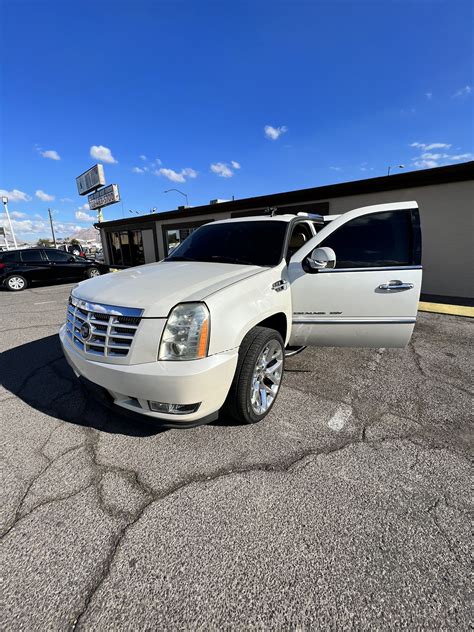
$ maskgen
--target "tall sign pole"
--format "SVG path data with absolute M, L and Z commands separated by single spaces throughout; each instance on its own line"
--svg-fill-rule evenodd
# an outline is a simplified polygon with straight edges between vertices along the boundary
M 56 249 L 57 245 L 54 230 L 53 221 L 51 211 L 49 207 L 48 210 L 48 211 L 51 229 L 53 240 L 54 246 Z
M 2 197 L 2 201 L 11 233 L 14 244 L 15 249 L 19 248 L 18 247 L 15 234 L 13 228 L 12 224 L 8 210 L 8 198 L 6 197 Z

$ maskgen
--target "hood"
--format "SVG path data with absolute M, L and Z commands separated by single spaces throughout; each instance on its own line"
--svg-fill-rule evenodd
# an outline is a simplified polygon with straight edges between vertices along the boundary
M 194 262 L 169 262 L 156 263 L 135 267 L 83 281 L 73 291 L 75 296 L 87 301 L 124 307 L 143 308 L 145 317 L 167 317 L 170 311 L 177 303 L 203 300 L 208 296 L 232 284 L 264 271 L 267 269 L 255 266 L 220 263 Z

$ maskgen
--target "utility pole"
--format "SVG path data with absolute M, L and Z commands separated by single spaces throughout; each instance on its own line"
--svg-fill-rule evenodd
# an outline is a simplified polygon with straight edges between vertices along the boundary
M 12 224 L 8 210 L 8 198 L 6 197 L 2 197 L 2 201 L 11 233 L 14 244 L 15 249 L 19 248 L 18 247 L 15 234 L 13 228 Z
M 53 223 L 52 216 L 50 208 L 48 208 L 48 211 L 50 223 L 52 234 L 53 239 L 54 247 L 57 248 L 57 245 L 55 236 Z

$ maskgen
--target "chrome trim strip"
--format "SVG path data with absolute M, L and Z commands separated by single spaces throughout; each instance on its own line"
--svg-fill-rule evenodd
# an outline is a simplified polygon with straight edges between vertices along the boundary
M 327 274 L 328 273 L 353 272 L 371 272 L 384 271 L 407 270 L 422 270 L 422 265 L 415 265 L 413 266 L 397 266 L 375 267 L 349 268 L 343 268 L 321 269 L 317 271 L 318 274 L 323 273 Z
M 416 318 L 395 318 L 393 319 L 387 318 L 385 319 L 376 319 L 372 320 L 366 319 L 301 319 L 293 320 L 291 324 L 321 324 L 325 325 L 332 324 L 345 325 L 364 324 L 362 325 L 371 324 L 416 324 Z
M 90 312 L 101 313 L 109 315 L 118 316 L 141 317 L 143 313 L 143 309 L 109 305 L 105 304 L 91 303 L 71 294 L 71 303 L 76 307 L 86 310 Z

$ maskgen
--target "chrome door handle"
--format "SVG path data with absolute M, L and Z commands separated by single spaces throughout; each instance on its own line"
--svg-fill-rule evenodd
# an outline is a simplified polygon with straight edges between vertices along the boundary
M 414 285 L 413 283 L 405 283 L 399 280 L 392 280 L 387 283 L 379 285 L 378 288 L 380 291 L 391 292 L 396 292 L 408 290 L 413 289 Z

